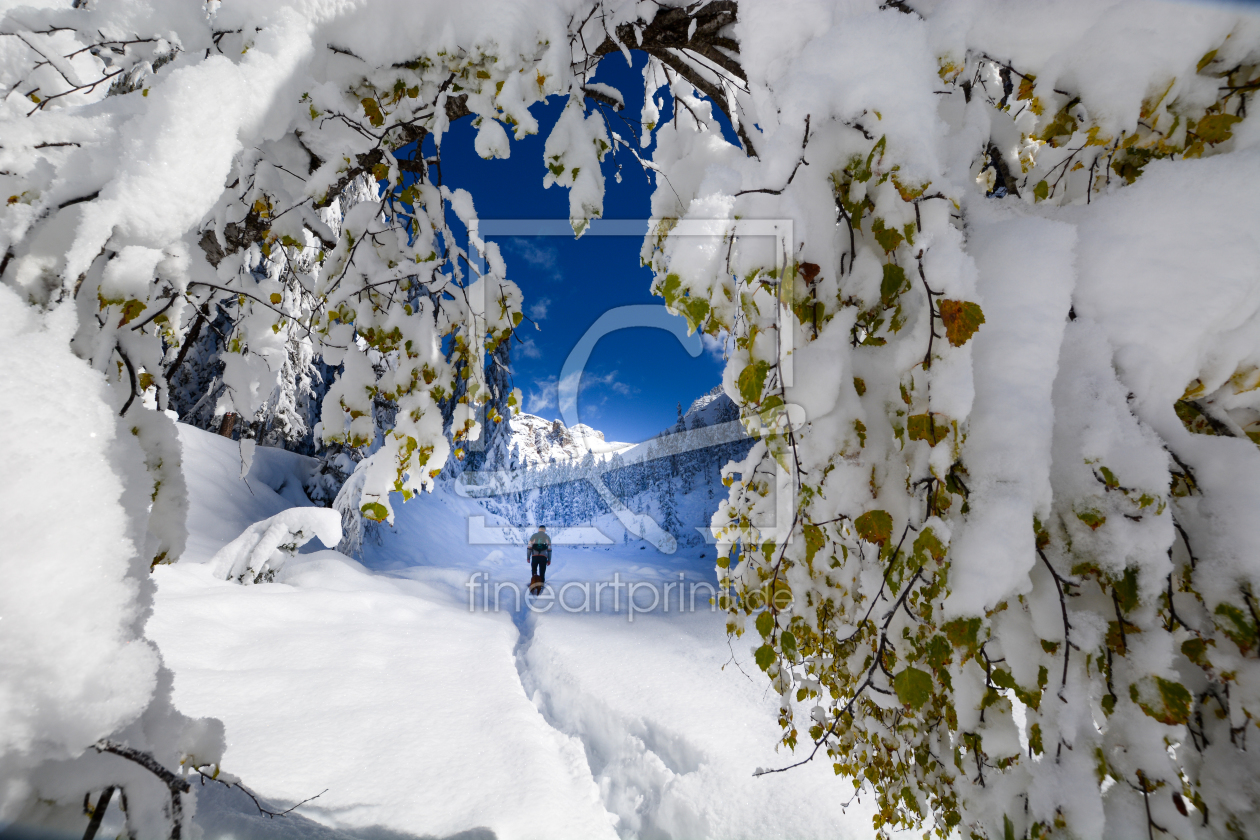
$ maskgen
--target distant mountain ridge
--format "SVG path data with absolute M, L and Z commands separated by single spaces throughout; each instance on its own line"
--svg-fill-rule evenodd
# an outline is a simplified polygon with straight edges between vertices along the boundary
M 634 444 L 606 441 L 603 433 L 585 424 L 575 424 L 572 428 L 567 427 L 559 420 L 550 421 L 531 414 L 521 413 L 513 415 L 509 421 L 511 438 L 509 448 L 517 453 L 514 468 L 532 468 L 560 462 L 581 461 L 588 452 L 598 456 L 606 456 L 628 448 Z
M 725 425 L 739 418 L 738 406 L 717 387 L 695 400 L 684 413 L 679 405 L 679 421 L 650 439 L 636 444 L 605 441 L 602 433 L 582 423 L 570 427 L 529 414 L 515 414 L 492 440 L 486 453 L 460 477 L 466 487 L 481 486 L 480 501 L 487 511 L 515 527 L 532 527 L 538 524 L 562 527 L 594 526 L 610 540 L 630 542 L 638 537 L 627 532 L 601 495 L 598 483 L 635 513 L 649 517 L 684 546 L 701 542 L 697 528 L 706 528 L 725 493 L 720 470 L 726 463 L 744 458 L 752 444 L 739 427 Z M 496 484 L 503 492 L 488 489 Z

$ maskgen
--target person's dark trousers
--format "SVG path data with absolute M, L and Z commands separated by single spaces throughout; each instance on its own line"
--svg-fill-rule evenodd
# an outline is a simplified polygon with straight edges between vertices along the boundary
M 545 579 L 545 574 L 548 562 L 545 557 L 536 556 L 531 559 L 531 574 L 540 578 Z

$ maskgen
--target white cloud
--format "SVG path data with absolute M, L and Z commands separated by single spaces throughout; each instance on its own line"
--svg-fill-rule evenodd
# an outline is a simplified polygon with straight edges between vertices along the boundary
M 711 355 L 715 359 L 719 361 L 725 361 L 727 346 L 729 335 L 724 329 L 716 336 L 702 333 L 701 337 L 703 349 Z
M 528 239 L 517 237 L 509 239 L 506 245 L 509 251 L 519 256 L 531 265 L 537 268 L 554 268 L 557 261 L 557 253 L 554 247 L 538 247 Z
M 590 371 L 585 371 L 582 377 L 581 391 L 584 393 L 595 387 L 605 387 L 624 396 L 631 396 L 639 390 L 617 379 L 618 371 L 614 370 L 601 376 Z
M 545 380 L 536 380 L 534 384 L 535 388 L 525 394 L 526 412 L 536 414 L 549 409 L 555 408 L 557 404 L 558 385 L 555 376 Z
M 543 353 L 532 338 L 526 338 L 513 348 L 523 358 L 541 358 Z
M 607 401 L 607 394 L 595 399 L 591 399 L 597 394 L 591 394 L 592 389 L 607 389 L 623 396 L 631 396 L 639 390 L 617 379 L 618 371 L 614 370 L 605 374 L 599 374 L 588 371 L 572 375 L 566 382 L 567 386 L 564 390 L 571 396 L 574 390 L 573 379 L 580 376 L 582 399 L 580 406 L 581 414 L 593 416 L 598 413 L 596 409 Z M 555 376 L 542 380 L 535 380 L 532 388 L 525 395 L 526 412 L 536 413 L 550 409 L 559 409 L 561 384 Z
M 549 307 L 551 303 L 551 298 L 541 298 L 532 304 L 529 310 L 529 317 L 535 321 L 544 320 L 547 316 Z
M 634 388 L 623 382 L 614 381 L 609 383 L 610 387 L 616 392 L 626 396 L 629 396 L 638 391 Z

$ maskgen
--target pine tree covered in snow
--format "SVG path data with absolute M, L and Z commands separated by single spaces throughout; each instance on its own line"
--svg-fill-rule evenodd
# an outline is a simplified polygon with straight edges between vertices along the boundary
M 783 742 L 875 793 L 879 831 L 917 825 L 979 837 L 1254 835 L 1260 776 L 1252 728 L 1260 724 L 1260 621 L 1256 611 L 1260 332 L 1257 120 L 1247 112 L 1260 82 L 1260 23 L 1231 10 L 1137 2 L 853 2 L 648 4 L 581 0 L 513 6 L 367 1 L 356 6 L 125 1 L 8 8 L 1 22 L 0 266 L 6 441 L 59 431 L 66 453 L 20 451 L 5 507 L 16 569 L 4 594 L 5 688 L 17 697 L 0 728 L 0 818 L 79 819 L 83 793 L 127 787 L 129 828 L 140 836 L 178 836 L 189 827 L 178 778 L 153 798 L 135 791 L 154 774 L 113 747 L 122 740 L 166 767 L 217 765 L 222 734 L 169 708 L 169 677 L 141 636 L 151 565 L 179 558 L 185 501 L 170 386 L 218 392 L 212 413 L 273 418 L 270 434 L 295 435 L 312 417 L 303 366 L 318 358 L 338 372 L 322 398 L 312 443 L 363 451 L 342 506 L 354 517 L 390 521 L 392 491 L 409 498 L 501 416 L 485 371 L 523 316 L 498 246 L 480 239 L 474 201 L 411 151 L 464 117 L 477 124 L 476 152 L 494 158 L 540 127 L 528 107 L 554 94 L 568 103 L 545 143 L 546 184 L 568 188 L 574 232 L 602 213 L 604 156 L 632 152 L 593 109 L 621 104 L 588 78 L 602 59 L 646 51 L 644 141 L 656 131 L 654 218 L 643 249 L 661 297 L 697 329 L 731 338 L 724 385 L 758 443 L 726 473 L 730 494 L 713 521 L 732 553 L 722 561 L 732 633 L 757 637 L 756 659 L 782 697 Z M 94 494 L 63 534 L 39 530 L 68 482 Z M 758 218 L 793 221 L 778 254 L 737 224 Z M 58 624 L 27 608 L 39 591 L 62 595 L 75 621 Z M 627 493 L 652 473 L 643 461 L 620 470 Z M 657 95 L 668 86 L 672 123 L 661 131 Z M 63 667 L 74 650 L 91 651 L 89 667 Z

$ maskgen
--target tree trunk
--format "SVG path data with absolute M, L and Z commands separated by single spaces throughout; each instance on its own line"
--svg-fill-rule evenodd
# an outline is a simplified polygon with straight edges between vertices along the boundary
M 176 357 L 166 372 L 166 378 L 168 383 L 172 382 L 174 375 L 184 360 L 189 350 L 198 338 L 205 319 L 203 312 L 199 311 Z
M 237 416 L 235 413 L 226 413 L 223 418 L 218 432 L 222 437 L 232 438 Z

